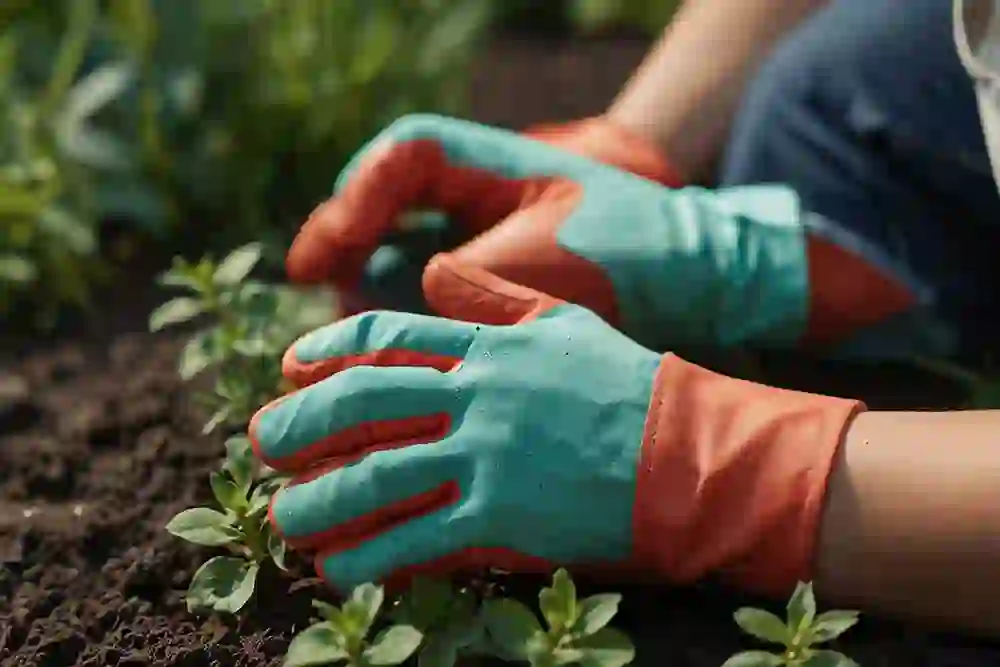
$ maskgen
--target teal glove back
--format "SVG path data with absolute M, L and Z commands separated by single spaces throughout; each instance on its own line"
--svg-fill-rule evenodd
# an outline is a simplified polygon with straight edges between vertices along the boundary
M 633 513 L 642 440 L 660 356 L 632 342 L 588 310 L 552 300 L 513 326 L 480 324 L 395 312 L 369 312 L 325 327 L 300 339 L 285 357 L 285 373 L 304 388 L 263 408 L 252 421 L 251 437 L 263 462 L 300 475 L 292 485 L 276 494 L 271 510 L 271 522 L 292 546 L 318 551 L 317 569 L 331 584 L 343 589 L 411 567 L 448 562 L 447 569 L 480 564 L 486 549 L 490 565 L 505 561 L 497 552 L 511 553 L 521 562 L 597 563 L 626 561 L 633 552 Z

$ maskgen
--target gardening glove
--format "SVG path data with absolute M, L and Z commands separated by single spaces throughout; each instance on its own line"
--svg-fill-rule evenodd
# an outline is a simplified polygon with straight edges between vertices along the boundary
M 501 218 L 487 216 L 464 226 L 461 218 L 451 225 L 441 214 L 434 216 L 423 215 L 416 224 L 411 216 L 406 223 L 399 214 L 378 232 L 378 249 L 371 253 L 363 268 L 339 282 L 347 312 L 352 313 L 375 307 L 392 307 L 417 312 L 427 312 L 420 288 L 420 276 L 427 261 L 433 254 L 463 244 L 476 233 L 497 222 Z M 603 115 L 565 123 L 541 125 L 529 128 L 524 135 L 503 133 L 503 145 L 515 169 L 531 169 L 531 147 L 535 142 L 525 140 L 525 136 L 573 154 L 601 162 L 673 187 L 679 187 L 681 181 L 655 144 L 624 128 Z M 323 232 L 316 229 L 330 223 L 322 221 L 344 205 L 326 203 L 318 209 L 303 229 L 289 258 L 288 266 L 292 277 L 302 280 L 322 280 L 326 278 L 328 262 L 338 261 L 336 257 L 323 258 L 328 252 Z M 434 187 L 461 190 L 468 178 L 460 172 L 445 170 L 435 177 L 442 181 Z M 347 243 L 359 233 L 353 228 L 370 223 L 367 213 L 360 209 L 337 235 L 347 236 Z M 351 174 L 367 153 L 367 149 L 362 151 L 338 182 L 337 193 L 344 191 Z M 426 122 L 419 117 L 409 117 L 392 126 L 381 138 L 398 136 L 401 125 Z M 467 141 L 461 131 L 440 136 L 441 144 Z M 370 177 L 381 178 L 385 170 L 376 170 Z M 469 166 L 476 167 L 474 154 Z M 483 168 L 492 169 L 494 165 L 484 164 Z
M 839 341 L 907 306 L 909 294 L 849 251 L 806 232 L 806 216 L 794 192 L 787 187 L 766 185 L 710 191 L 699 188 L 669 189 L 649 180 L 509 132 L 464 121 L 432 116 L 410 116 L 392 125 L 363 151 L 340 179 L 337 195 L 319 208 L 307 222 L 289 252 L 288 267 L 293 278 L 306 281 L 332 280 L 344 289 L 355 286 L 367 261 L 399 214 L 412 209 L 437 208 L 463 223 L 472 240 L 453 252 L 459 260 L 590 309 L 639 342 L 661 350 L 684 345 L 733 346 L 747 344 L 778 347 Z
M 270 510 L 270 523 L 291 546 L 316 552 L 316 571 L 338 589 L 371 580 L 403 581 L 413 575 L 496 567 L 511 571 L 540 572 L 564 565 L 684 583 L 715 572 L 756 591 L 786 593 L 799 579 L 808 581 L 828 472 L 847 422 L 863 407 L 858 402 L 777 389 L 718 375 L 669 354 L 662 356 L 634 343 L 588 310 L 512 283 L 443 255 L 431 260 L 423 280 L 434 309 L 451 319 L 388 311 L 369 312 L 320 328 L 297 341 L 284 357 L 284 375 L 301 389 L 262 408 L 251 421 L 250 436 L 257 454 L 264 463 L 296 476 L 274 496 Z

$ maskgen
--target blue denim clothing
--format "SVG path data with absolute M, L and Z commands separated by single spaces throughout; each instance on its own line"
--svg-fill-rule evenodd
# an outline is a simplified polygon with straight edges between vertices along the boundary
M 847 344 L 878 356 L 957 352 L 963 348 L 974 348 L 1000 334 L 1000 319 L 994 316 L 1000 301 L 1000 263 L 996 260 L 1000 239 L 1000 195 L 992 176 L 971 82 L 960 63 L 952 34 L 952 0 L 833 0 L 777 45 L 744 96 L 719 175 L 721 185 L 779 182 L 793 186 L 812 213 L 807 222 L 812 231 L 857 251 L 910 286 L 921 302 L 921 307 Z
M 723 186 L 777 182 L 792 186 L 802 198 L 807 229 L 857 253 L 905 283 L 919 300 L 917 308 L 860 334 L 832 352 L 880 358 L 957 354 L 1000 338 L 1000 262 L 994 259 L 1000 240 L 1000 195 L 994 182 L 980 124 L 972 82 L 960 63 L 952 33 L 952 0 L 833 0 L 780 41 L 750 84 L 741 103 L 717 180 Z M 446 225 L 421 232 L 405 232 L 382 248 L 369 264 L 364 291 L 380 306 L 422 311 L 420 270 L 434 251 L 455 243 Z

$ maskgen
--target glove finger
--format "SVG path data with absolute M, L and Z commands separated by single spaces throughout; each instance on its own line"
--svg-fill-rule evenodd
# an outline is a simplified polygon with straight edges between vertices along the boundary
M 454 509 L 444 508 L 399 524 L 384 532 L 347 548 L 324 549 L 318 552 L 314 560 L 317 574 L 329 585 L 338 591 L 348 591 L 363 583 L 371 581 L 383 581 L 398 571 L 416 568 L 435 561 L 442 561 L 459 552 L 466 546 L 463 523 L 453 520 Z
M 465 323 L 431 316 L 391 311 L 368 311 L 317 329 L 298 339 L 286 352 L 283 359 L 283 373 L 288 380 L 298 387 L 306 386 L 351 367 L 360 366 L 423 366 L 447 372 L 459 364 L 473 341 L 477 329 Z
M 297 549 L 330 551 L 348 548 L 416 518 L 436 512 L 459 502 L 462 494 L 458 479 L 463 469 L 462 462 L 446 443 L 429 443 L 373 453 L 351 465 L 312 472 L 276 493 L 270 508 L 270 521 L 285 541 Z
M 535 289 L 552 296 L 591 309 L 615 327 L 621 318 L 614 284 L 603 267 L 580 254 L 566 249 L 558 240 L 559 229 L 575 217 L 591 215 L 590 211 L 577 208 L 581 197 L 579 185 L 568 181 L 562 181 L 554 184 L 532 205 L 517 212 L 498 225 L 448 253 L 459 263 L 479 267 L 509 282 Z M 464 311 L 472 306 L 467 302 L 455 304 Z M 433 305 L 435 300 L 427 293 L 427 300 Z
M 310 282 L 330 280 L 345 288 L 353 286 L 369 257 L 405 211 L 421 209 L 438 210 L 467 228 L 468 237 L 488 228 L 517 209 L 528 177 L 538 175 L 521 169 L 521 173 L 511 173 L 511 163 L 525 161 L 513 159 L 508 145 L 512 140 L 534 145 L 515 134 L 463 121 L 433 116 L 409 116 L 394 123 L 360 151 L 340 176 L 333 197 L 319 206 L 304 224 L 288 253 L 287 270 L 294 280 Z
M 404 367 L 382 368 L 359 366 L 337 374 L 323 381 L 280 398 L 261 408 L 253 417 L 247 431 L 257 456 L 265 463 L 279 470 L 294 472 L 304 470 L 326 460 L 352 460 L 376 450 L 438 440 L 449 432 L 452 421 L 449 410 L 455 408 L 455 394 L 446 377 L 435 369 L 424 367 Z
M 434 257 L 425 270 L 423 277 L 424 293 L 433 310 L 446 317 L 492 325 L 511 325 L 530 320 L 564 303 L 560 300 L 531 288 L 507 281 L 481 268 L 461 262 L 446 253 Z

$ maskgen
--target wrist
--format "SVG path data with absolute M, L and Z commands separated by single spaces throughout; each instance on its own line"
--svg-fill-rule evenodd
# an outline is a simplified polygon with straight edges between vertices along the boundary
M 828 480 L 849 423 L 866 407 L 861 402 L 774 388 L 717 374 L 669 354 L 664 356 L 658 372 L 644 438 L 634 522 L 638 560 L 642 566 L 678 583 L 689 583 L 714 572 L 745 588 L 766 593 L 785 594 L 799 581 L 810 581 Z

